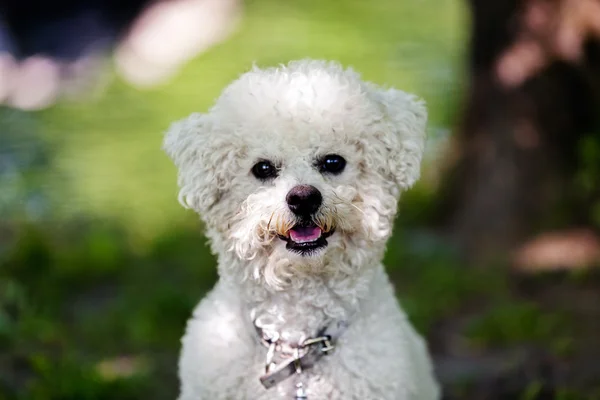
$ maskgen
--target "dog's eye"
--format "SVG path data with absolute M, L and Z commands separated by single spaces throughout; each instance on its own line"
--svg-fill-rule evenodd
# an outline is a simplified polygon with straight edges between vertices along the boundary
M 325 156 L 319 160 L 318 165 L 320 172 L 325 173 L 337 174 L 341 173 L 344 169 L 346 165 L 346 160 L 342 157 L 338 155 L 334 154 L 330 154 Z
M 255 164 L 252 168 L 252 174 L 257 178 L 261 180 L 265 180 L 277 176 L 277 169 L 270 161 L 264 160 Z

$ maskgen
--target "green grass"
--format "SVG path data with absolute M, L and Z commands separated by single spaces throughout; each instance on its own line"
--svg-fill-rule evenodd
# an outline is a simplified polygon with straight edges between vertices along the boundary
M 158 399 L 175 397 L 177 391 L 176 368 L 180 339 L 192 308 L 213 284 L 216 278 L 213 258 L 209 255 L 198 230 L 168 232 L 148 245 L 145 254 L 138 254 L 137 246 L 127 245 L 122 229 L 91 220 L 85 227 L 22 227 L 18 239 L 19 245 L 3 258 L 0 281 L 0 399 Z M 392 240 L 386 259 L 390 274 L 397 287 L 399 297 L 410 318 L 421 332 L 431 337 L 440 321 L 466 321 L 458 332 L 467 348 L 479 353 L 532 344 L 542 347 L 561 357 L 569 348 L 572 336 L 568 317 L 560 312 L 544 310 L 530 301 L 511 294 L 506 276 L 499 270 L 466 271 L 446 248 L 411 229 L 399 229 Z M 101 365 L 123 358 L 132 362 L 132 370 L 122 375 L 103 372 Z M 536 389 L 534 385 L 523 389 L 523 396 L 532 396 Z M 454 393 L 460 388 L 451 386 Z
M 215 281 L 214 260 L 208 255 L 198 232 L 165 234 L 164 238 L 153 242 L 152 251 L 143 256 L 134 253 L 112 229 L 97 228 L 98 224 L 87 232 L 73 237 L 73 226 L 58 230 L 54 227 L 25 229 L 19 238 L 21 245 L 4 258 L 0 278 L 0 342 L 2 353 L 0 368 L 0 398 L 14 399 L 91 399 L 140 398 L 143 394 L 153 398 L 173 397 L 175 380 L 177 350 L 185 322 L 193 306 Z M 113 379 L 97 373 L 100 362 L 124 356 L 138 360 L 135 373 L 125 379 Z M 101 258 L 92 257 L 97 251 L 108 250 Z

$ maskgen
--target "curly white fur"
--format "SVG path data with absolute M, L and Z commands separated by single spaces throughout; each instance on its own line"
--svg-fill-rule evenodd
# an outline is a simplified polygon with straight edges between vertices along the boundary
M 410 94 L 361 81 L 359 74 L 331 62 L 303 60 L 264 70 L 255 67 L 228 86 L 207 114 L 195 114 L 172 125 L 163 145 L 179 169 L 180 202 L 202 215 L 213 253 L 218 256 L 220 281 L 209 295 L 200 303 L 188 325 L 180 361 L 181 400 L 256 399 L 291 398 L 291 382 L 285 382 L 270 391 L 262 388 L 257 378 L 263 371 L 265 349 L 258 343 L 250 315 L 257 315 L 291 340 L 314 334 L 331 320 L 347 320 L 351 325 L 340 339 L 335 352 L 304 373 L 310 399 L 437 399 L 439 394 L 425 346 L 399 307 L 381 263 L 387 240 L 391 233 L 400 194 L 418 179 L 425 137 L 426 105 Z M 297 220 L 284 201 L 289 190 L 297 184 L 313 185 L 323 194 L 323 203 L 313 220 L 325 233 L 335 228 L 325 249 L 312 256 L 302 256 L 289 251 L 278 235 L 286 236 Z M 348 161 L 345 170 L 339 175 L 320 174 L 314 162 L 326 154 L 339 154 Z M 249 172 L 257 161 L 267 159 L 279 167 L 278 178 L 261 182 Z

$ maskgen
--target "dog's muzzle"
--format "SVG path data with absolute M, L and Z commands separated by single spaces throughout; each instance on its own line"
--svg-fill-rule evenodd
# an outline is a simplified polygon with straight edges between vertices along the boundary
M 331 228 L 326 228 L 314 222 L 314 216 L 319 210 L 323 201 L 322 193 L 312 185 L 297 185 L 290 190 L 285 198 L 289 209 L 297 218 L 299 222 L 291 228 L 286 236 L 280 234 L 279 238 L 287 242 L 286 247 L 289 250 L 302 255 L 309 255 L 327 246 L 327 239 L 335 230 Z

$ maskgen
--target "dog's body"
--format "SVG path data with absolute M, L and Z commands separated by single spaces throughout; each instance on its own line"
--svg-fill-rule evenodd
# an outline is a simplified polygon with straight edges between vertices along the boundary
M 310 400 L 339 399 L 435 400 L 440 396 L 425 345 L 401 311 L 381 262 L 393 224 L 400 192 L 418 180 L 427 114 L 422 103 L 401 91 L 382 89 L 360 80 L 358 75 L 335 64 L 303 60 L 278 69 L 252 70 L 228 87 L 208 114 L 196 114 L 172 126 L 164 146 L 179 168 L 180 201 L 203 215 L 213 252 L 218 256 L 220 279 L 213 291 L 200 303 L 188 325 L 180 361 L 181 400 L 220 400 L 293 399 L 300 381 Z M 335 349 L 307 368 L 266 390 L 258 379 L 264 374 L 267 348 L 261 338 L 277 336 L 278 362 L 285 363 L 285 350 L 303 351 L 301 344 L 336 323 L 346 327 L 334 340 Z

